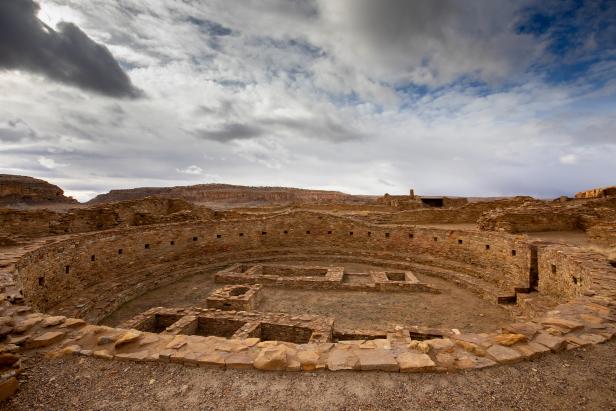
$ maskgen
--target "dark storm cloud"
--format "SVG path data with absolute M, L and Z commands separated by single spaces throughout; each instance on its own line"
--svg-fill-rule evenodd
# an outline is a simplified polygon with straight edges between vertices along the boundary
M 255 122 L 255 124 L 232 122 L 227 124 L 220 128 L 214 130 L 202 129 L 197 129 L 191 133 L 200 138 L 208 140 L 212 140 L 225 143 L 236 140 L 246 140 L 261 137 L 266 134 L 275 135 L 282 135 L 304 136 L 310 139 L 317 139 L 336 143 L 361 139 L 365 137 L 365 133 L 356 130 L 327 117 L 315 119 L 271 118 L 261 119 Z M 267 133 L 266 130 L 272 130 Z
M 10 120 L 4 125 L 0 124 L 0 142 L 8 143 L 12 143 L 19 142 L 25 140 L 29 140 L 37 138 L 37 133 L 26 123 L 20 119 L 13 119 L 15 120 Z
M 132 85 L 131 81 L 105 46 L 96 43 L 74 24 L 62 22 L 57 27 L 57 31 L 47 26 L 36 17 L 39 9 L 39 5 L 31 0 L 1 0 L 0 5 L 0 69 L 21 69 L 44 75 L 54 80 L 113 97 L 124 97 L 135 98 L 143 94 Z
M 217 130 L 212 130 L 200 129 L 195 131 L 194 134 L 200 138 L 210 140 L 221 142 L 228 142 L 234 140 L 239 140 L 255 138 L 261 136 L 264 132 L 260 127 L 248 124 L 234 123 L 230 123 Z
M 217 37 L 220 36 L 227 36 L 232 34 L 232 30 L 219 24 L 215 22 L 194 17 L 190 16 L 187 20 L 189 23 L 193 24 L 199 28 L 199 30 L 211 36 Z

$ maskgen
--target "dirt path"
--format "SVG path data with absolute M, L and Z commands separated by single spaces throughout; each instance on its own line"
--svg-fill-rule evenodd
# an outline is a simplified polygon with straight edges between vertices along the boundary
M 0 409 L 15 410 L 173 410 L 179 409 L 204 410 L 224 409 L 229 410 L 291 410 L 334 409 L 357 410 L 396 409 L 425 410 L 429 409 L 458 410 L 616 410 L 616 341 L 594 347 L 541 357 L 534 361 L 470 372 L 451 374 L 407 374 L 364 372 L 287 373 L 189 368 L 178 364 L 121 362 L 72 357 L 56 360 L 37 358 L 28 361 L 21 389 L 13 399 L 0 405 Z

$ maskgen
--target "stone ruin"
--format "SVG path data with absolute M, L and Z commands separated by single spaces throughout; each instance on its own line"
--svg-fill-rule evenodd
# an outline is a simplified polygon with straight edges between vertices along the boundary
M 520 198 L 404 210 L 384 209 L 382 204 L 350 205 L 318 205 L 272 209 L 214 211 L 178 200 L 150 199 L 94 206 L 67 214 L 38 210 L 2 210 L 3 222 L 0 235 L 13 241 L 0 247 L 0 339 L 0 397 L 5 398 L 17 389 L 22 357 L 36 354 L 90 356 L 110 361 L 168 361 L 191 365 L 285 371 L 344 370 L 402 372 L 450 371 L 481 368 L 522 361 L 542 355 L 604 342 L 616 336 L 616 263 L 607 255 L 574 245 L 532 238 L 525 234 L 539 223 L 542 230 L 575 229 L 614 234 L 614 197 L 551 202 Z M 268 290 L 308 290 L 321 293 L 349 292 L 364 295 L 439 295 L 441 288 L 419 278 L 433 278 L 469 290 L 485 300 L 511 308 L 516 314 L 508 324 L 493 324 L 490 332 L 472 332 L 461 326 L 438 329 L 400 319 L 400 324 L 388 330 L 339 327 L 333 317 L 311 313 L 297 314 L 259 310 Z M 153 307 L 114 328 L 99 323 L 128 301 L 206 269 L 211 270 L 218 288 L 203 297 L 203 304 L 186 307 Z M 290 264 L 283 261 L 337 261 L 383 267 L 377 270 L 345 269 L 343 265 Z M 452 307 L 465 302 L 452 300 Z M 480 224 L 469 229 L 469 222 Z

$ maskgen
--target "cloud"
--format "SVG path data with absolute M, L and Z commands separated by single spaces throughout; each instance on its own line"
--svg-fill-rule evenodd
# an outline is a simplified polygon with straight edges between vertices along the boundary
M 61 167 L 67 167 L 68 165 L 69 164 L 58 163 L 53 159 L 48 157 L 40 156 L 37 160 L 40 165 L 48 169 L 52 170 Z
M 211 130 L 205 129 L 199 129 L 194 131 L 194 134 L 200 138 L 217 141 L 223 143 L 235 140 L 249 139 L 261 136 L 264 132 L 260 127 L 252 125 L 236 123 L 229 123 L 218 129 Z
M 183 169 L 176 169 L 177 172 L 185 174 L 194 175 L 198 175 L 203 174 L 204 170 L 202 168 L 195 165 L 191 165 Z
M 38 4 L 31 0 L 3 0 L 0 4 L 0 68 L 11 70 L 24 70 L 43 75 L 53 80 L 109 96 L 135 98 L 141 96 L 142 92 L 135 88 L 126 74 L 106 47 L 93 41 L 82 30 L 72 23 L 60 22 L 55 30 L 41 22 L 36 16 L 39 9 Z
M 574 154 L 567 154 L 560 157 L 559 158 L 560 163 L 563 164 L 568 165 L 572 165 L 577 164 L 578 160 L 578 157 Z
M 14 143 L 37 138 L 37 132 L 31 128 L 27 123 L 20 119 L 15 119 L 13 120 L 9 120 L 4 124 L 0 124 L 0 141 L 7 143 Z

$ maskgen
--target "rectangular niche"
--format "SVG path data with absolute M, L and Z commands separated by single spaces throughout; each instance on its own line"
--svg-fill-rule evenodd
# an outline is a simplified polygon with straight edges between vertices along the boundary
M 199 316 L 197 322 L 197 326 L 194 335 L 205 336 L 214 336 L 230 338 L 241 328 L 246 324 L 246 321 L 234 320 L 233 319 L 204 317 Z
M 304 344 L 309 342 L 313 332 L 313 330 L 309 328 L 281 324 L 267 323 L 261 323 L 259 328 L 260 332 L 258 337 L 265 341 L 284 341 L 299 344 Z
M 160 333 L 166 330 L 166 328 L 172 325 L 178 321 L 183 316 L 178 314 L 155 314 L 147 316 L 139 323 L 132 327 L 140 331 L 156 333 Z

